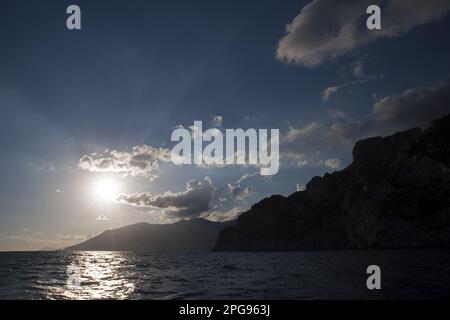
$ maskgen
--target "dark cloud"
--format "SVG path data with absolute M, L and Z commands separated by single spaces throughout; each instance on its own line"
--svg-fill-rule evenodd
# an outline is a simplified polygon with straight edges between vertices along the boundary
M 180 192 L 167 191 L 158 195 L 153 195 L 147 192 L 141 193 L 123 194 L 118 197 L 119 202 L 140 207 L 149 208 L 152 213 L 160 214 L 163 220 L 186 219 L 201 217 L 207 218 L 210 217 L 217 221 L 228 220 L 235 217 L 237 213 L 243 211 L 238 205 L 251 196 L 253 192 L 251 187 L 242 187 L 239 183 L 255 175 L 247 173 L 241 176 L 238 182 L 227 184 L 227 188 L 218 189 L 214 186 L 212 180 L 207 176 L 201 180 L 194 179 L 187 182 L 185 190 Z
M 439 83 L 430 87 L 409 89 L 398 95 L 388 96 L 376 102 L 373 108 L 373 115 L 377 121 L 396 126 L 410 127 L 415 126 L 419 126 L 423 127 L 429 125 L 430 121 L 446 114 L 450 112 L 450 79 L 445 82 Z
M 206 177 L 202 180 L 196 180 L 194 179 L 187 182 L 185 191 L 179 192 L 174 192 L 168 191 L 159 195 L 153 195 L 149 193 L 144 193 L 124 194 L 119 197 L 119 201 L 128 204 L 144 207 L 150 207 L 162 209 L 162 212 L 165 216 L 175 218 L 188 218 L 199 217 L 201 213 L 209 210 L 213 199 L 215 189 L 210 178 Z

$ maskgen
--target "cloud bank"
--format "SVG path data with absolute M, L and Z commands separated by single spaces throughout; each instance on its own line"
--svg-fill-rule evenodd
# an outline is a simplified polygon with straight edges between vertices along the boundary
M 149 208 L 152 213 L 159 214 L 163 220 L 191 219 L 201 217 L 217 221 L 228 220 L 235 217 L 238 213 L 243 211 L 240 206 L 242 202 L 253 194 L 252 188 L 248 187 L 242 187 L 239 183 L 253 176 L 253 174 L 244 174 L 237 182 L 227 184 L 226 188 L 219 189 L 214 186 L 212 180 L 207 176 L 200 180 L 195 179 L 189 180 L 186 184 L 185 190 L 178 192 L 167 191 L 163 193 L 155 195 L 148 192 L 140 193 L 123 194 L 118 197 L 117 201 L 126 204 L 144 208 Z
M 187 182 L 185 191 L 177 192 L 166 191 L 165 193 L 157 195 L 153 195 L 149 193 L 144 193 L 124 194 L 120 196 L 118 200 L 124 203 L 142 207 L 151 207 L 161 209 L 164 216 L 175 218 L 189 218 L 198 217 L 202 213 L 209 210 L 215 189 L 210 178 L 206 177 L 202 180 L 198 180 L 194 179 Z

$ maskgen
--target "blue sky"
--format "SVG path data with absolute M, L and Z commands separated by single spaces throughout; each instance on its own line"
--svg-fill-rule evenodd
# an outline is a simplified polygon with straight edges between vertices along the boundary
M 351 148 L 355 141 L 368 136 L 388 134 L 417 125 L 424 126 L 436 116 L 449 112 L 448 83 L 450 68 L 450 45 L 447 40 L 450 25 L 449 6 L 443 1 L 436 0 L 427 5 L 402 1 L 378 1 L 383 9 L 383 29 L 376 34 L 365 29 L 365 13 L 355 1 L 206 1 L 75 1 L 82 11 L 82 30 L 70 31 L 65 27 L 67 1 L 0 1 L 0 199 L 0 250 L 37 249 L 44 246 L 62 247 L 106 229 L 141 221 L 168 222 L 180 218 L 207 217 L 214 219 L 229 218 L 265 197 L 274 194 L 288 195 L 315 176 L 343 168 L 351 162 Z M 176 166 L 162 160 L 152 172 L 158 177 L 150 179 L 139 173 L 134 176 L 113 170 L 101 172 L 79 165 L 83 156 L 119 161 L 110 154 L 114 149 L 128 161 L 133 155 L 133 146 L 148 146 L 144 154 L 153 160 L 160 149 L 171 148 L 170 134 L 177 125 L 188 127 L 196 120 L 202 120 L 206 128 L 212 127 L 213 116 L 222 116 L 221 128 L 280 128 L 281 166 L 278 175 L 263 178 L 252 167 L 201 168 L 194 166 Z M 116 181 L 122 194 L 145 196 L 151 206 L 133 201 L 97 203 L 91 187 L 105 176 Z M 285 27 L 294 21 L 290 32 Z

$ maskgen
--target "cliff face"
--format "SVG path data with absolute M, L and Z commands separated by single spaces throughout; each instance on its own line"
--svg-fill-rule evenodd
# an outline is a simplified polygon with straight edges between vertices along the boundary
M 320 177 L 315 177 L 308 183 L 305 191 L 296 192 L 287 197 L 277 195 L 267 198 L 252 206 L 250 210 L 242 214 L 235 225 L 225 228 L 220 234 L 214 251 L 257 251 L 323 249 L 362 248 L 435 247 L 450 247 L 450 115 L 435 121 L 426 131 L 416 128 L 386 137 L 369 138 L 356 143 L 353 150 L 353 161 L 346 169 Z

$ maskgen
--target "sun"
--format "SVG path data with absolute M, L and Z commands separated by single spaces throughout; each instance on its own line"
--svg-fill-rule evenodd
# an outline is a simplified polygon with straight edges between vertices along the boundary
M 93 192 L 97 200 L 101 201 L 102 202 L 113 202 L 118 196 L 120 192 L 120 186 L 118 182 L 114 179 L 109 177 L 107 179 L 106 177 L 100 179 L 95 182 L 93 188 Z

